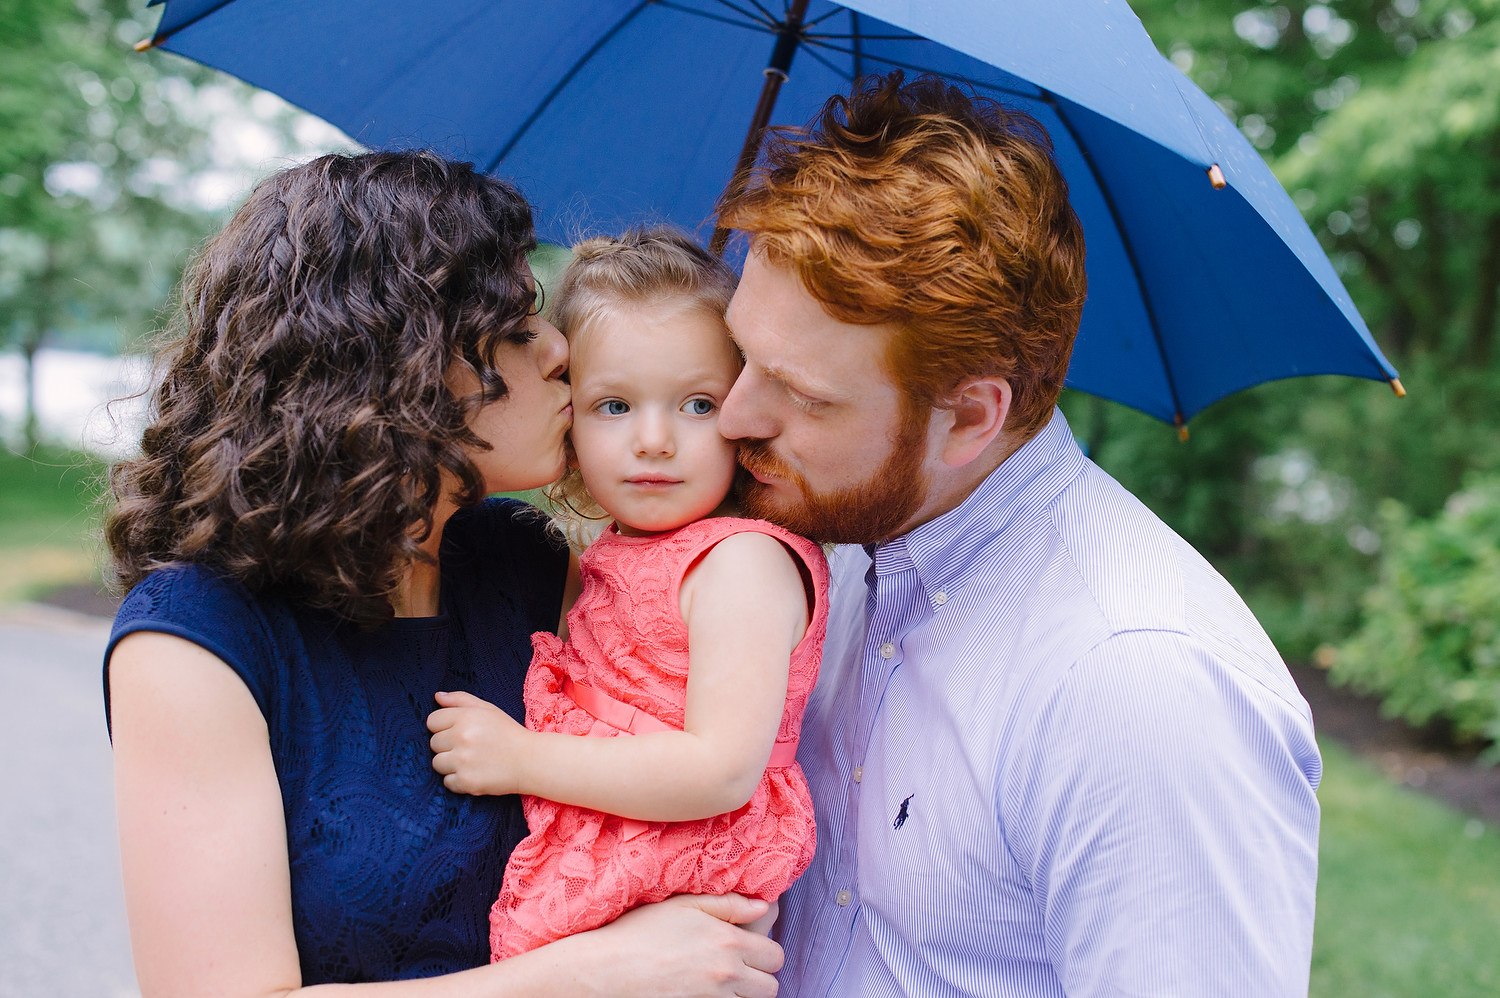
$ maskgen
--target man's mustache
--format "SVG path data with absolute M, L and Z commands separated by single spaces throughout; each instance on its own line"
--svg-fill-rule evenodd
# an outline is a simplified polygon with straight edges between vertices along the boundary
M 796 475 L 793 469 L 775 454 L 769 442 L 765 440 L 745 440 L 740 442 L 738 450 L 738 461 L 743 468 L 752 474 L 764 477 L 796 480 Z

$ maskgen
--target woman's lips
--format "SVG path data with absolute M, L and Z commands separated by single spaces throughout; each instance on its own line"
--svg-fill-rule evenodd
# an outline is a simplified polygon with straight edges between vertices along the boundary
M 640 476 L 633 476 L 625 480 L 627 484 L 646 487 L 661 486 L 667 486 L 681 484 L 681 480 L 657 475 L 644 475 Z

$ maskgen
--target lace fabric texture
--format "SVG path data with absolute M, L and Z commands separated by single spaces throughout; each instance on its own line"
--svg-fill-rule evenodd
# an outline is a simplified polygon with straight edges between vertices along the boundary
M 780 895 L 811 862 L 816 838 L 812 806 L 801 767 L 768 768 L 749 802 L 736 811 L 692 822 L 642 822 L 532 797 L 522 798 L 530 833 L 511 854 L 500 895 L 491 912 L 491 957 L 496 960 L 525 952 L 558 938 L 604 925 L 631 908 L 682 893 L 738 893 L 770 900 Z M 807 632 L 791 656 L 786 705 L 777 740 L 795 739 L 817 673 L 827 621 L 828 567 L 818 546 L 765 521 L 711 517 L 669 533 L 637 539 L 608 529 L 581 557 L 582 591 L 568 618 L 569 642 L 545 632 L 532 635 L 534 655 L 525 686 L 527 725 L 534 730 L 613 738 L 623 733 L 592 716 L 565 695 L 562 682 L 571 677 L 680 729 L 683 725 L 688 667 L 688 636 L 677 598 L 683 576 L 711 547 L 732 534 L 753 531 L 776 537 L 801 560 L 814 602 Z
M 489 910 L 500 888 L 506 856 L 527 832 L 518 797 L 475 797 L 448 792 L 432 767 L 426 719 L 436 690 L 468 690 L 520 718 L 530 634 L 557 621 L 568 557 L 535 512 L 512 501 L 492 500 L 454 514 L 444 531 L 441 556 L 443 613 L 436 617 L 399 619 L 368 633 L 269 594 L 258 595 L 198 564 L 156 570 L 131 591 L 117 617 L 110 646 L 134 631 L 160 631 L 190 640 L 224 661 L 243 680 L 263 713 L 283 799 L 294 931 L 304 985 L 382 981 L 436 976 L 482 965 L 489 959 Z M 108 651 L 104 691 L 108 703 Z

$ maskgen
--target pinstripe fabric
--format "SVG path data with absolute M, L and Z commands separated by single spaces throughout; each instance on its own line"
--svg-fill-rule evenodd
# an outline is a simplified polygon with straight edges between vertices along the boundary
M 1312 933 L 1319 811 L 1314 793 L 1321 771 L 1309 711 L 1272 645 L 1231 587 L 1191 548 L 1080 453 L 1060 412 L 1047 427 L 992 474 L 959 508 L 867 554 L 856 546 L 835 551 L 834 607 L 818 686 L 805 714 L 799 757 L 815 798 L 819 843 L 813 865 L 783 899 L 778 935 L 787 951 L 781 994 L 808 998 L 900 996 L 1240 996 L 1266 998 L 1306 994 Z

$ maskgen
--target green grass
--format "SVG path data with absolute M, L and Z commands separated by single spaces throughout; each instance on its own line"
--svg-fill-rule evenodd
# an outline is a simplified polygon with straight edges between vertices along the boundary
M 1500 993 L 1500 833 L 1431 799 L 1393 785 L 1371 765 L 1339 745 L 1323 740 L 1325 772 L 1319 795 L 1323 810 L 1317 914 L 1310 995 L 1314 998 L 1493 998 Z
M 0 574 L 0 603 L 33 598 L 52 588 L 95 581 L 99 576 L 99 519 L 95 498 L 101 485 L 102 463 L 88 456 L 56 448 L 41 448 L 23 457 L 0 447 L 0 563 L 6 567 Z

